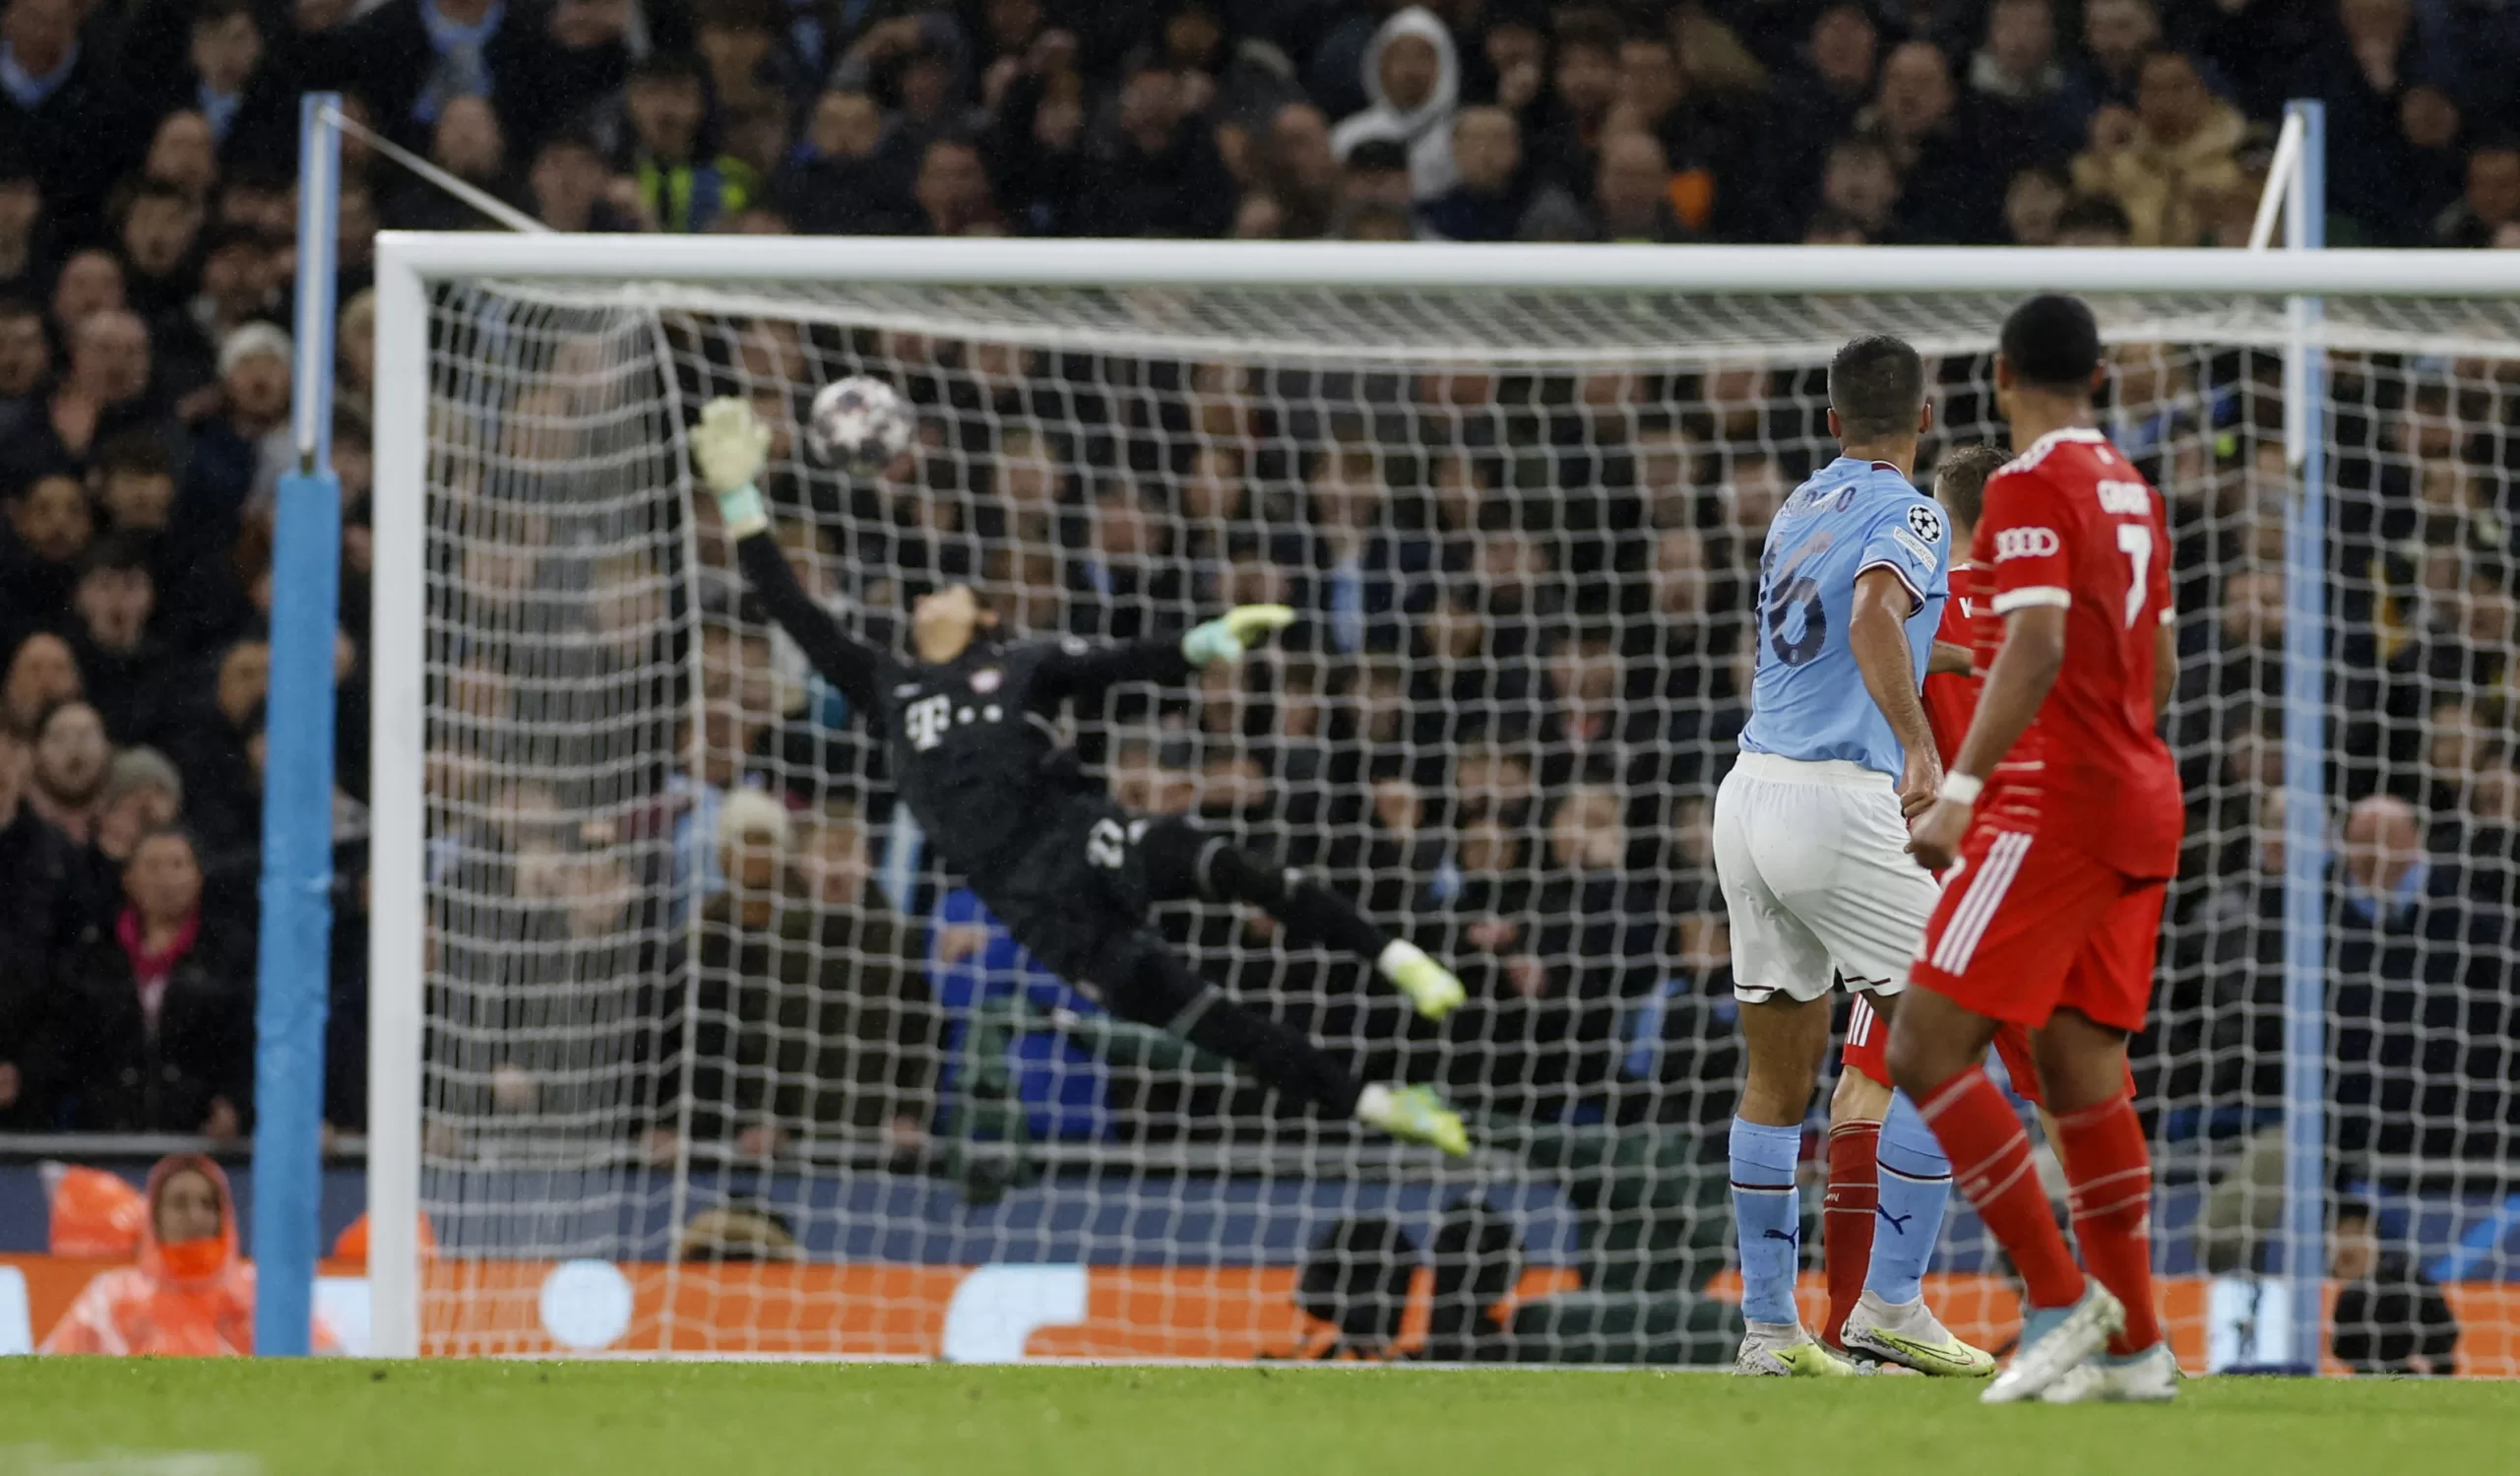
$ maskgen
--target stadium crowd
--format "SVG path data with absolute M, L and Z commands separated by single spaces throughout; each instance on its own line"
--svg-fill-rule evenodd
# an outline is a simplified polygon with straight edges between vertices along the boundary
M 2334 241 L 2520 247 L 2520 7 L 2440 0 L 1713 0 L 1654 3 L 802 3 L 772 0 L 5 0 L 0 38 L 0 1128 L 238 1134 L 247 1128 L 273 489 L 287 449 L 296 94 L 334 87 L 369 127 L 563 230 L 2233 246 L 2246 233 L 2283 98 L 2327 100 Z M 1113 637 L 1167 628 L 1222 601 L 1283 597 L 1307 611 L 1284 658 L 1088 740 L 1127 802 L 1238 818 L 1464 964 L 1480 1002 L 1446 1033 L 1418 1027 L 1220 914 L 1177 923 L 1328 1038 L 1378 1043 L 1494 1112 L 1721 1120 L 1733 1067 L 1705 808 L 1739 726 L 1759 534 L 1798 478 L 1829 454 L 1809 365 L 1747 365 L 1670 375 L 1438 375 L 1378 387 L 1223 363 L 1090 360 L 971 342 L 827 343 L 779 324 L 683 329 L 686 391 L 713 375 L 788 402 L 844 358 L 904 383 L 929 440 L 897 481 L 779 488 L 838 536 L 788 519 L 828 589 L 876 620 L 927 580 L 984 576 L 1016 626 Z M 2520 780 L 2510 742 L 2519 377 L 2498 364 L 2368 358 L 2341 368 L 2334 777 L 2344 802 L 2329 954 L 2347 1149 L 2491 1155 L 2509 1143 Z M 700 908 L 704 1018 L 684 1062 L 676 1004 L 650 1001 L 658 1102 L 693 1069 L 700 1129 L 765 1152 L 843 1123 L 914 1144 L 934 1120 L 952 968 L 987 946 L 969 914 L 876 878 L 885 815 L 847 775 L 872 762 L 861 738 L 767 675 L 783 659 L 729 587 L 703 601 L 704 732 L 656 738 L 678 783 L 669 887 L 592 841 L 528 838 L 534 796 L 503 788 L 468 832 L 543 951 L 543 993 L 591 965 L 666 977 L 649 909 Z M 2244 1136 L 2281 1101 L 2282 456 L 2270 360 L 2143 345 L 2119 351 L 2110 428 L 2173 498 L 2187 669 L 2173 716 L 2196 822 L 2167 943 L 2164 1023 L 2141 1051 L 2163 1133 Z M 336 452 L 346 499 L 330 1123 L 362 1121 L 367 483 L 374 230 L 489 225 L 354 138 L 346 145 Z M 438 574 L 512 614 L 537 584 L 581 592 L 564 612 L 643 667 L 649 566 L 575 567 L 546 518 L 528 539 Z M 487 638 L 445 654 L 448 726 L 512 722 L 533 698 L 509 649 Z M 497 1051 L 484 1029 L 483 1110 L 566 1120 L 592 1098 Z M 1983 360 L 1941 365 L 1947 433 L 1991 436 Z M 558 468 L 574 453 L 517 406 L 506 456 Z M 431 774 L 449 813 L 470 779 Z

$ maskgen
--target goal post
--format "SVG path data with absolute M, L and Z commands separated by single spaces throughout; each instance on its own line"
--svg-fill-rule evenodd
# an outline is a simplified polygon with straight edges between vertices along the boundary
M 2285 684 L 2286 899 L 2284 1257 L 2292 1336 L 2284 1362 L 2299 1368 L 2317 1368 L 2322 1357 L 2323 1294 L 2328 1268 L 2326 1073 L 2326 877 L 2329 862 L 2326 706 L 2330 495 L 2326 360 L 2316 335 L 2322 299 L 2304 291 L 2287 300 L 2291 331 L 2285 353 L 2284 439 L 2299 503 L 2285 542 Z M 2316 99 L 2290 102 L 2283 127 L 2292 148 L 2279 148 L 2269 191 L 2287 191 L 2286 247 L 2297 254 L 2325 250 L 2326 132 L 2324 104 Z
M 876 1355 L 1027 1348 L 989 1316 L 1087 1328 L 1042 1345 L 1093 1356 L 1245 1356 L 1285 1331 L 1278 1311 L 1306 1255 L 1368 1267 L 1385 1221 L 1425 1249 L 1485 1204 L 1524 1244 L 1512 1357 L 1623 1362 L 1716 1335 L 1639 1290 L 1722 1206 L 1672 1207 L 1673 1238 L 1614 1264 L 1570 1161 L 1654 1163 L 1730 1100 L 1713 916 L 1686 833 L 1731 741 L 1744 571 L 1777 490 L 1828 456 L 1814 372 L 1855 333 L 1899 332 L 1940 362 L 1941 445 L 1997 434 L 1984 361 L 2009 303 L 2044 289 L 2092 297 L 2113 352 L 2111 413 L 2181 512 L 2183 646 L 2206 672 L 2175 712 L 2204 859 L 2165 935 L 2163 1027 L 2143 1045 L 2156 1139 L 2222 1241 L 2178 1255 L 2177 1335 L 2228 1364 L 2292 1358 L 2245 1331 L 2242 1312 L 2294 1294 L 2346 1169 L 2333 1163 L 2304 1205 L 2297 1148 L 2344 1113 L 2353 1189 L 2410 1238 L 2500 1185 L 2470 1117 L 2504 1108 L 2486 1029 L 2512 961 L 2469 936 L 2440 965 L 2460 1039 L 2447 1056 L 2331 971 L 2326 1006 L 2379 1022 L 2319 1049 L 2426 1052 L 2412 1108 L 2367 1069 L 2288 1072 L 2283 928 L 2243 958 L 2213 936 L 2258 927 L 2259 850 L 2285 834 L 2328 842 L 2343 799 L 2399 794 L 2472 827 L 2508 767 L 2499 711 L 2472 681 L 2390 666 L 2485 563 L 2427 559 L 2426 537 L 2487 517 L 2476 456 L 2399 443 L 2444 418 L 2476 433 L 2520 399 L 2520 281 L 2494 253 L 1779 248 L 385 234 L 378 253 L 369 1285 L 378 1354 L 565 1348 Z M 965 575 L 1110 633 L 1118 564 L 1149 627 L 1273 580 L 1306 600 L 1308 636 L 1255 690 L 1119 699 L 1092 714 L 1096 762 L 1329 867 L 1398 926 L 1478 963 L 1492 989 L 1463 1031 L 1405 1033 L 1364 981 L 1218 914 L 1178 924 L 1246 992 L 1358 1055 L 1469 1099 L 1500 1141 L 1457 1171 L 1272 1113 L 1152 1042 L 1023 1014 L 956 915 L 914 862 L 868 867 L 928 949 L 881 959 L 928 1026 L 867 1025 L 865 999 L 747 1016 L 748 958 L 786 959 L 812 981 L 859 978 L 878 961 L 862 918 L 746 955 L 729 795 L 756 783 L 803 809 L 757 839 L 786 857 L 837 835 L 908 845 L 821 694 L 745 622 L 675 437 L 713 392 L 783 406 L 850 371 L 913 382 L 928 438 L 903 481 L 858 488 L 782 449 L 782 518 L 850 618 L 882 632 L 911 585 Z M 2457 773 L 2425 741 L 2287 766 L 2286 731 L 2346 735 L 2367 687 L 2434 737 L 2448 708 L 2485 727 Z M 698 1209 L 775 1204 L 807 1268 L 691 1271 L 676 1257 Z M 2295 387 L 2352 399 L 2353 444 L 2331 428 L 2286 473 L 2288 348 L 2353 370 Z M 2289 569 L 2273 600 L 2341 623 L 2345 658 L 2288 634 L 2270 659 L 2248 646 L 2242 586 Z M 2356 530 L 2349 564 L 2321 508 L 2340 444 L 2372 480 L 2328 500 L 2406 503 L 2416 532 Z M 1083 1128 L 986 1084 L 1050 1059 L 1102 1094 Z M 1954 1210 L 1945 1291 L 2001 1321 L 2001 1277 L 1973 1222 Z M 839 1070 L 865 1075 L 824 1119 L 746 1136 Z M 1308 731 L 1235 728 L 1260 710 L 1367 753 L 1355 774 L 1301 757 Z M 1231 467 L 1233 510 L 1194 509 L 1193 481 Z M 1030 523 L 1007 489 L 1040 466 L 1050 489 Z M 1372 527 L 1345 553 L 1329 524 L 1357 506 Z M 1627 851 L 1596 863 L 1584 830 L 1615 830 Z M 1664 1341 L 1600 1329 L 1670 1315 Z M 495 1049 L 503 1029 L 539 1043 L 521 1064 Z M 1102 1338 L 1102 1316 L 1169 1331 Z M 1055 1042 L 1017 1062 L 1003 1032 Z M 1609 907 L 1641 937 L 1583 926 Z M 2313 874 L 2322 934 L 2344 924 Z

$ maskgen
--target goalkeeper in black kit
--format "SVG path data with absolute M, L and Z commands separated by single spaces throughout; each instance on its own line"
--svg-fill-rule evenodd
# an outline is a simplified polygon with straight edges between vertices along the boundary
M 746 578 L 767 611 L 883 738 L 898 794 L 943 859 L 1037 960 L 1121 1017 L 1164 1029 L 1250 1070 L 1263 1081 L 1325 1112 L 1458 1155 L 1469 1151 L 1464 1122 L 1426 1087 L 1362 1084 L 1305 1037 L 1235 1003 L 1198 977 L 1147 923 L 1152 904 L 1193 898 L 1249 904 L 1271 914 L 1294 933 L 1366 958 L 1427 1017 L 1439 1017 L 1463 1000 L 1459 980 L 1419 948 L 1388 936 L 1344 899 L 1176 816 L 1141 816 L 1118 805 L 1056 736 L 1059 708 L 1121 681 L 1179 683 L 1208 664 L 1239 660 L 1246 643 L 1290 624 L 1293 611 L 1279 606 L 1242 607 L 1174 638 L 1099 645 L 1079 639 L 1001 641 L 994 616 L 969 585 L 953 584 L 918 598 L 913 610 L 911 657 L 901 659 L 852 637 L 800 588 L 772 533 L 756 482 L 770 439 L 742 399 L 720 398 L 707 405 L 690 438 L 701 475 L 716 495 Z

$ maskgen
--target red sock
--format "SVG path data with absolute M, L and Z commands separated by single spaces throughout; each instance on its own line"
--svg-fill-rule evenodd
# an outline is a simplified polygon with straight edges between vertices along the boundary
M 2148 1147 L 2130 1098 L 2121 1098 L 2055 1119 L 2059 1149 L 2070 1187 L 2069 1201 L 2076 1238 L 2092 1274 L 2125 1305 L 2125 1327 L 2109 1351 L 2120 1356 L 2150 1348 L 2161 1339 L 2152 1285 L 2149 1237 L 2151 1176 Z
M 1856 1121 L 1831 1128 L 1828 1139 L 1828 1177 L 1822 1228 L 1828 1310 L 1820 1338 L 1832 1348 L 1841 1347 L 1842 1330 L 1866 1283 L 1878 1199 L 1878 1151 L 1880 1123 Z
M 1953 1166 L 1954 1181 L 2012 1258 L 2033 1307 L 2067 1307 L 2082 1297 L 2087 1283 L 2056 1225 L 2033 1164 L 2031 1144 L 2010 1102 L 1977 1065 L 1945 1081 L 1919 1104 L 1921 1116 L 1936 1136 Z

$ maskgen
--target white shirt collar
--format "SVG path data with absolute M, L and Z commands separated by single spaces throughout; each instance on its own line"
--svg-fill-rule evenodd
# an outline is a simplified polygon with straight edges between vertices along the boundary
M 2042 455 L 2057 444 L 2066 442 L 2085 443 L 2105 443 L 2108 437 L 2099 429 L 2092 427 L 2066 426 L 2052 431 L 2041 437 L 2021 454 L 2024 458 L 2033 458 Z

